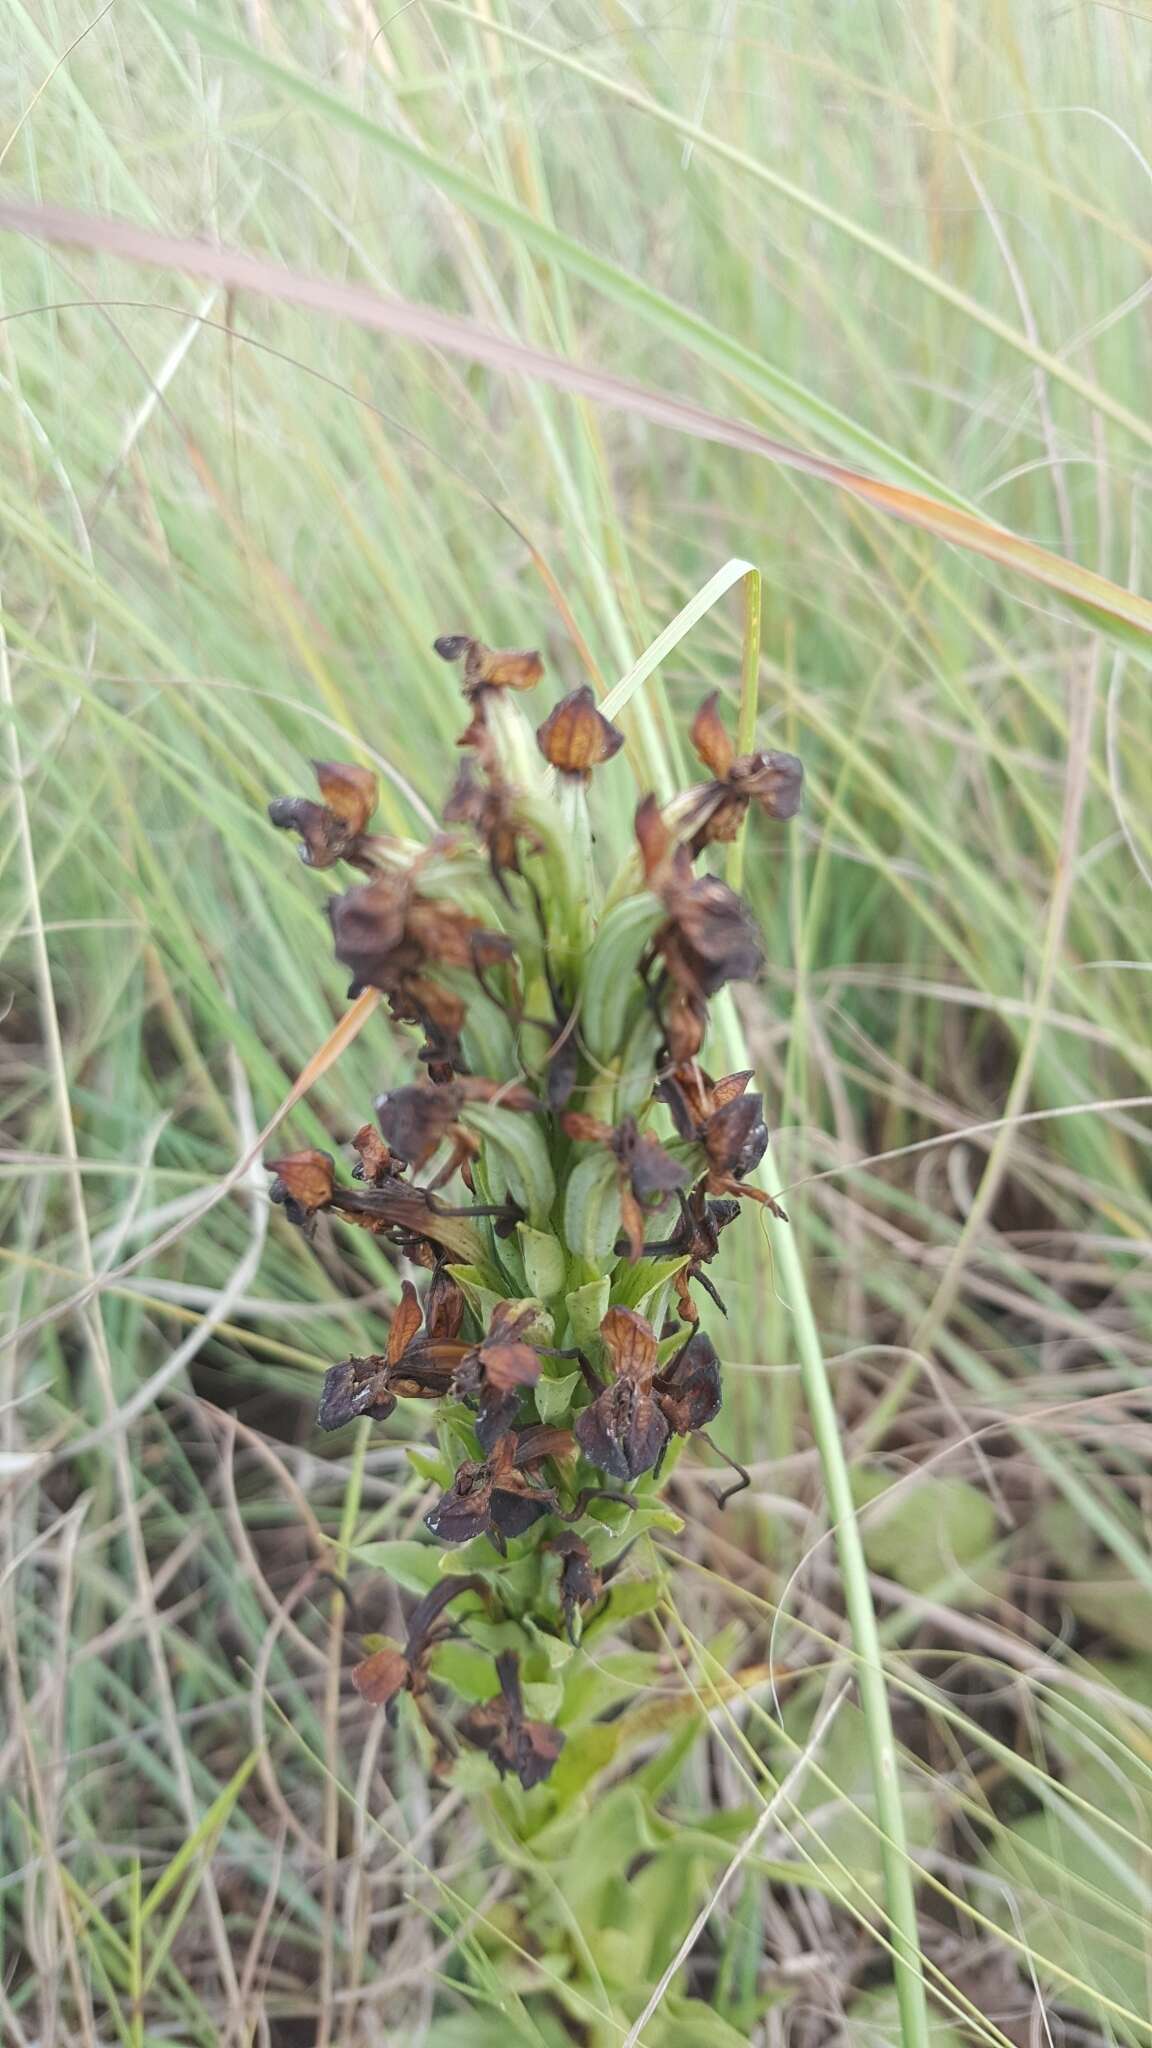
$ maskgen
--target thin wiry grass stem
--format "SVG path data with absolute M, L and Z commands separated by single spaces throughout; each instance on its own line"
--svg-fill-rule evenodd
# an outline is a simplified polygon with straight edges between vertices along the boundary
M 903 2048 L 927 2048 L 928 2016 L 916 1909 L 914 1877 L 905 1828 L 894 1735 L 876 1617 L 840 1427 L 797 1237 L 791 1225 L 766 1211 L 765 1219 L 775 1262 L 779 1291 L 791 1316 L 804 1393 L 819 1454 L 840 1563 L 844 1599 L 857 1660 L 857 1682 L 866 1731 L 878 1823 L 883 1835 L 882 1864 L 894 1955 L 894 1970 Z M 755 678 L 759 660 L 759 576 L 748 575 L 744 580 L 745 614 L 741 739 L 755 719 L 748 716 L 749 678 Z M 732 1069 L 746 1065 L 748 1050 L 731 995 L 726 990 L 716 1005 L 717 1034 Z M 781 1185 L 771 1144 L 755 1176 L 767 1191 Z

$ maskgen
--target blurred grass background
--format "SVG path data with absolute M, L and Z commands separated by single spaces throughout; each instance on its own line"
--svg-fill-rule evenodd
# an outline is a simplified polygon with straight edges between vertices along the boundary
M 755 1498 L 718 1518 L 690 1460 L 674 1488 L 687 1524 L 664 1610 L 603 1660 L 637 1730 L 572 1827 L 530 1843 L 509 1807 L 477 1817 L 348 1694 L 341 1596 L 318 1569 L 347 1544 L 417 1527 L 422 1491 L 395 1441 L 319 1441 L 311 1417 L 323 1367 L 376 1343 L 396 1279 L 384 1256 L 313 1257 L 268 1209 L 259 1168 L 204 1206 L 343 1011 L 318 898 L 263 816 L 268 796 L 307 786 L 307 756 L 367 753 L 385 775 L 384 826 L 419 837 L 450 783 L 461 707 L 429 643 L 449 629 L 546 650 L 541 708 L 587 677 L 611 684 L 730 555 L 764 572 L 760 736 L 805 756 L 810 800 L 790 837 L 751 837 L 745 883 L 770 938 L 770 972 L 743 1000 L 831 1365 L 883 1627 L 939 2044 L 1147 2042 L 1152 1882 L 1152 1562 L 1148 1557 L 1149 1015 L 1152 747 L 1141 646 L 1096 633 L 1055 595 L 752 455 L 259 296 L 5 235 L 0 243 L 5 938 L 0 1593 L 6 1688 L 0 1738 L 0 2028 L 11 2041 L 646 2044 L 898 2042 L 870 1803 L 837 1576 L 785 1310 L 754 1227 L 726 1252 L 727 1440 L 755 1469 Z M 524 7 L 244 1 L 7 5 L 2 174 L 7 190 L 265 254 L 292 269 L 430 305 L 952 500 L 1138 592 L 1145 581 L 1152 23 L 1140 8 L 926 4 Z M 684 758 L 685 716 L 709 687 L 738 694 L 741 622 L 735 596 L 707 612 L 627 714 L 631 791 Z M 378 1019 L 287 1119 L 288 1143 L 345 1139 L 405 1058 Z M 368 1626 L 396 1626 L 391 1594 L 353 1580 Z M 601 837 L 622 846 L 632 804 L 620 796 Z

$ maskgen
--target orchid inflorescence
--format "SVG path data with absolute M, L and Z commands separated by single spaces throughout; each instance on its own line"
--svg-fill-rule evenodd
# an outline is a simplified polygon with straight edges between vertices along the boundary
M 280 798 L 269 807 L 273 824 L 298 833 L 306 866 L 351 865 L 363 878 L 327 901 L 337 959 L 352 972 L 351 993 L 380 990 L 395 1021 L 417 1028 L 424 1077 L 383 1094 L 353 1139 L 351 1182 L 339 1182 L 334 1158 L 315 1148 L 275 1160 L 272 1196 L 309 1238 L 322 1214 L 367 1231 L 429 1277 L 422 1296 L 406 1277 L 382 1352 L 338 1362 L 326 1375 L 317 1418 L 322 1429 L 391 1418 L 400 1402 L 436 1402 L 440 1457 L 413 1456 L 440 1489 L 424 1520 L 438 1543 L 454 1546 L 446 1576 L 434 1557 L 404 1645 L 370 1640 L 353 1683 L 394 1717 L 406 1694 L 443 1753 L 455 1739 L 438 1721 L 432 1682 L 443 1685 L 444 1644 L 461 1635 L 491 1652 L 494 1685 L 457 1720 L 455 1733 L 528 1789 L 551 1773 L 565 1733 L 531 1711 L 557 1693 L 550 1677 L 612 1602 L 610 1573 L 639 1528 L 653 1526 L 656 1481 L 688 1435 L 703 1435 L 722 1405 L 721 1361 L 700 1324 L 695 1287 L 725 1306 L 706 1271 L 744 1200 L 777 1206 L 748 1180 L 768 1146 L 762 1101 L 747 1071 L 712 1080 L 701 1065 L 711 998 L 730 981 L 754 978 L 764 962 L 760 936 L 746 903 L 697 861 L 709 846 L 734 839 L 752 805 L 774 820 L 795 814 L 804 772 L 792 754 L 735 751 L 713 693 L 696 713 L 690 740 L 709 778 L 663 806 L 649 794 L 635 811 L 635 847 L 605 891 L 597 875 L 588 811 L 589 782 L 625 744 L 586 686 L 564 698 L 533 733 L 514 699 L 544 674 L 536 652 L 497 652 L 464 635 L 436 641 L 442 659 L 460 664 L 470 717 L 442 831 L 422 846 L 373 832 L 377 778 L 360 765 L 315 763 L 320 799 Z

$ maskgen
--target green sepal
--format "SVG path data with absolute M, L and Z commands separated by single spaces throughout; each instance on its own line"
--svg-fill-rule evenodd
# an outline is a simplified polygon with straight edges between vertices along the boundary
M 612 1281 L 610 1274 L 602 1274 L 578 1284 L 566 1297 L 566 1306 L 568 1313 L 570 1343 L 586 1350 L 598 1342 L 600 1325 L 609 1305 Z
M 510 1194 L 522 1209 L 534 1229 L 547 1230 L 557 1189 L 547 1142 L 536 1117 L 484 1103 L 470 1103 L 461 1111 L 461 1121 L 476 1132 L 495 1155 Z
M 543 1302 L 552 1301 L 563 1292 L 567 1275 L 567 1264 L 564 1248 L 557 1238 L 550 1233 L 538 1230 L 523 1222 L 516 1228 L 526 1280 L 531 1293 Z
M 541 1377 L 534 1390 L 536 1409 L 541 1423 L 552 1424 L 567 1416 L 570 1410 L 573 1395 L 582 1381 L 582 1373 L 577 1369 L 558 1378 Z
M 598 1148 L 577 1162 L 569 1178 L 565 1194 L 564 1221 L 565 1237 L 571 1251 L 600 1269 L 615 1264 L 615 1243 L 620 1230 L 620 1199 L 615 1158 L 608 1151 Z
M 664 914 L 661 904 L 652 893 L 645 891 L 619 901 L 604 915 L 587 956 L 581 995 L 580 1018 L 582 1036 L 593 1058 L 604 1064 L 617 1056 L 626 1038 L 629 1010 L 645 1000 L 638 976 L 639 963 Z

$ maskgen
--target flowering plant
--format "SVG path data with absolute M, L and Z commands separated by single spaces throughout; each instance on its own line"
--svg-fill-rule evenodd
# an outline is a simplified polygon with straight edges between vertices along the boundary
M 565 1745 L 565 1684 L 582 1640 L 638 1605 L 634 1581 L 622 1601 L 621 1560 L 644 1528 L 676 1525 L 658 1494 L 685 1439 L 699 1436 L 738 1473 L 721 1501 L 749 1480 L 706 1433 L 722 1406 L 722 1363 L 699 1321 L 696 1287 L 724 1310 L 707 1268 L 745 1200 L 772 1201 L 746 1181 L 768 1145 L 762 1102 L 747 1071 L 714 1080 L 702 1067 L 711 998 L 727 983 L 757 975 L 762 943 L 746 903 L 699 862 L 711 845 L 734 839 L 752 805 L 774 820 L 792 817 L 801 799 L 802 765 L 789 753 L 736 753 L 713 693 L 697 712 L 690 738 L 707 777 L 663 807 L 649 794 L 635 812 L 635 848 L 605 888 L 597 872 L 589 811 L 590 785 L 625 743 L 586 687 L 567 695 L 534 732 L 514 699 L 542 679 L 541 658 L 454 635 L 435 644 L 442 659 L 460 664 L 470 720 L 460 742 L 466 756 L 444 809 L 445 830 L 420 847 L 372 833 L 376 778 L 358 765 L 315 763 L 320 799 L 280 798 L 269 807 L 273 824 L 298 833 L 306 866 L 350 865 L 363 877 L 327 903 L 337 959 L 351 970 L 351 992 L 381 990 L 395 1021 L 418 1031 L 423 1077 L 383 1095 L 351 1143 L 356 1159 L 345 1183 L 329 1153 L 309 1149 L 274 1161 L 273 1198 L 308 1236 L 323 1215 L 372 1233 L 428 1278 L 422 1297 L 407 1277 L 381 1352 L 336 1363 L 326 1375 L 317 1417 L 322 1429 L 338 1430 L 359 1416 L 386 1423 L 403 1401 L 436 1404 L 438 1454 L 412 1453 L 436 1495 L 424 1518 L 444 1557 L 429 1545 L 404 1644 L 369 1638 L 352 1682 L 393 1717 L 408 1699 L 441 1767 L 468 1744 L 528 1790 L 550 1775 Z M 455 1692 L 469 1704 L 453 1717 L 443 1703 Z

